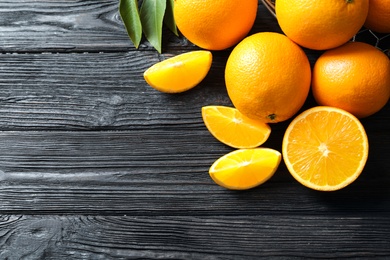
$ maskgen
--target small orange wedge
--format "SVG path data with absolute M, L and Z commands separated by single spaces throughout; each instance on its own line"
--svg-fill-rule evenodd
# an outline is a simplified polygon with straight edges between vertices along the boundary
M 178 93 L 186 91 L 198 85 L 207 75 L 210 69 L 212 61 L 212 54 L 210 51 L 201 50 L 197 51 L 193 51 L 181 54 L 167 59 L 153 65 L 144 72 L 144 78 L 149 85 L 162 92 L 169 93 Z
M 252 188 L 264 183 L 271 178 L 279 166 L 281 159 L 281 153 L 275 150 L 267 148 L 256 148 L 254 149 L 240 149 L 229 153 L 221 157 L 213 163 L 209 170 L 210 177 L 219 185 L 225 188 L 233 190 L 244 190 Z
M 338 190 L 345 187 L 355 181 L 362 172 L 367 160 L 369 147 L 368 140 L 364 127 L 356 117 L 342 109 L 324 106 L 319 106 L 307 110 L 300 114 L 291 122 L 286 131 L 283 139 L 282 152 L 284 161 L 291 175 L 299 182 L 305 186 L 316 190 L 325 191 L 331 191 Z
M 237 109 L 224 106 L 206 106 L 202 108 L 202 115 L 204 123 L 209 131 L 216 139 L 225 144 L 234 148 L 254 148 L 259 146 L 267 140 L 271 132 L 271 128 L 268 124 L 248 118 L 241 114 Z

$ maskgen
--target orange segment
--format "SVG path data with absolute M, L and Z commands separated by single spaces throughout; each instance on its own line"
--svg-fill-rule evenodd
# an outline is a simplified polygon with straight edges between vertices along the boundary
M 298 116 L 291 122 L 286 131 L 284 136 L 282 148 L 283 158 L 288 169 L 294 178 L 303 185 L 316 190 L 327 191 L 334 191 L 345 187 L 357 179 L 364 167 L 367 160 L 369 147 L 368 140 L 364 127 L 356 117 L 342 109 L 324 106 L 319 106 L 307 110 Z
M 236 148 L 254 148 L 264 143 L 268 138 L 271 132 L 270 126 L 266 123 L 248 118 L 241 114 L 237 109 L 223 106 L 206 106 L 202 108 L 202 114 L 203 120 L 210 133 L 221 142 L 229 146 Z
M 225 155 L 215 161 L 209 170 L 210 177 L 219 185 L 228 189 L 237 190 L 243 190 L 255 187 L 265 182 L 271 178 L 279 166 L 281 159 L 281 154 L 275 150 L 267 148 L 257 148 L 255 149 L 244 149 L 236 150 Z
M 212 55 L 210 51 L 199 50 L 201 51 L 192 51 L 175 56 L 155 64 L 144 72 L 144 78 L 149 85 L 162 92 L 169 93 L 176 93 L 183 92 L 192 88 L 199 84 L 207 75 L 212 63 Z

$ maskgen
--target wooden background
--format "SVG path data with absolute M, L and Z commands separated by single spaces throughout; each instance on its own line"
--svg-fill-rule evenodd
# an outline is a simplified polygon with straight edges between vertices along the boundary
M 164 32 L 162 56 L 145 42 L 137 51 L 130 42 L 118 13 L 118 0 L 0 0 L 0 259 L 255 259 L 266 257 L 274 259 L 313 258 L 390 258 L 390 104 L 373 117 L 362 120 L 369 136 L 370 153 L 367 165 L 360 178 L 350 186 L 338 192 L 323 193 L 310 190 L 297 183 L 288 173 L 283 162 L 272 179 L 260 187 L 242 192 L 228 191 L 213 183 L 208 174 L 208 168 L 216 159 L 233 150 L 215 140 L 203 125 L 200 110 L 203 105 L 231 105 L 225 90 L 223 70 L 230 50 L 213 52 L 214 60 L 210 73 L 199 86 L 182 94 L 172 95 L 159 93 L 145 83 L 142 74 L 149 66 L 168 57 L 197 48 L 182 38 L 175 37 L 168 31 Z M 260 3 L 256 23 L 251 33 L 266 31 L 281 32 L 274 18 Z M 272 125 L 272 136 L 263 146 L 281 150 L 281 140 L 288 122 Z M 312 64 L 321 53 L 307 50 Z M 303 109 L 316 105 L 310 96 Z M 389 41 L 381 41 L 388 49 Z

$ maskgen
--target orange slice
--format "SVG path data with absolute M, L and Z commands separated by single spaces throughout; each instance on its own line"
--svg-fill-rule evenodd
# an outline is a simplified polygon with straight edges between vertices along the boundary
M 281 159 L 281 153 L 275 150 L 267 148 L 256 148 L 254 149 L 240 149 L 229 153 L 221 157 L 213 163 L 209 170 L 210 177 L 219 185 L 225 188 L 235 190 L 243 190 L 252 188 L 264 183 L 271 178 L 279 166 Z
M 271 132 L 270 126 L 266 123 L 247 118 L 234 108 L 223 106 L 206 106 L 202 108 L 202 114 L 203 120 L 207 128 L 212 135 L 221 142 L 229 146 L 236 148 L 254 148 L 264 143 L 268 138 Z
M 169 93 L 178 93 L 183 92 L 192 88 L 199 84 L 207 75 L 212 63 L 212 55 L 210 51 L 201 50 L 199 51 L 192 51 L 175 56 L 155 64 L 144 72 L 144 78 L 149 85 L 162 92 Z
M 364 127 L 357 118 L 348 112 L 337 108 L 323 106 L 319 106 L 307 110 L 298 116 L 291 122 L 286 131 L 283 139 L 282 150 L 283 158 L 288 169 L 292 176 L 299 182 L 305 186 L 316 190 L 325 191 L 331 191 L 338 190 L 345 187 L 355 181 L 361 173 L 367 161 L 369 147 L 368 140 Z

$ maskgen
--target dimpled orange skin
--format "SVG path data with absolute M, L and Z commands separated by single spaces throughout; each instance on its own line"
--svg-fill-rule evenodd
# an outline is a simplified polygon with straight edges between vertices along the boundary
M 323 105 L 337 107 L 345 110 L 353 114 L 359 118 L 367 117 L 377 112 L 386 105 L 390 96 L 390 60 L 384 53 L 369 44 L 358 42 L 350 42 L 340 47 L 327 51 L 318 58 L 313 68 L 312 89 L 313 94 L 318 104 Z
M 337 47 L 349 41 L 360 29 L 363 25 L 367 16 L 369 5 L 369 0 L 318 0 L 314 1 L 302 0 L 277 0 L 275 6 L 276 17 L 283 32 L 291 39 L 300 45 L 304 47 L 316 50 L 323 50 Z
M 243 1 L 233 0 L 175 0 L 174 5 L 174 17 L 178 28 L 183 35 L 192 43 L 202 48 L 210 50 L 221 50 L 226 49 L 236 44 L 248 34 L 252 27 L 256 18 L 258 6 L 258 0 L 247 0 Z
M 250 36 L 246 38 L 235 47 L 228 59 L 225 71 L 225 81 L 228 94 L 233 104 L 241 113 L 250 118 L 268 123 L 275 123 L 287 120 L 297 113 L 304 103 L 310 90 L 311 72 L 310 64 L 306 55 L 300 47 L 284 35 L 278 33 L 268 32 L 262 32 Z
M 376 32 L 383 33 L 390 33 L 390 0 L 369 0 L 369 10 L 367 18 L 364 25 L 368 28 Z

